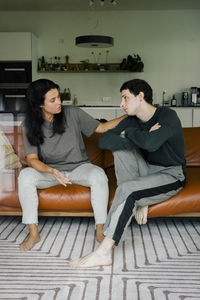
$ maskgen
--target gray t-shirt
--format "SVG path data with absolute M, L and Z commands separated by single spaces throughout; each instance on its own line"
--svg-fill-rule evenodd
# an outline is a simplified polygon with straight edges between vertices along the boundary
M 51 167 L 55 168 L 61 171 L 70 171 L 82 164 L 89 162 L 89 160 L 85 150 L 85 146 L 82 137 L 82 133 L 86 136 L 90 136 L 96 129 L 100 122 L 96 120 L 88 114 L 78 107 L 65 106 L 64 110 L 66 118 L 66 126 L 64 134 L 56 134 L 52 137 L 52 123 L 45 120 L 42 127 L 43 132 L 45 137 L 44 142 L 40 147 L 41 154 L 44 162 Z M 38 147 L 30 144 L 26 136 L 24 122 L 22 125 L 24 140 L 24 147 L 26 155 L 36 153 L 38 154 Z

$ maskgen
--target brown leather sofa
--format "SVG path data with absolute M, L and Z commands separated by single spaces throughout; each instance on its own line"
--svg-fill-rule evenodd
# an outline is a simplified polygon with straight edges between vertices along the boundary
M 154 205 L 149 208 L 149 217 L 172 216 L 200 216 L 200 128 L 183 128 L 185 138 L 187 167 L 186 168 L 187 182 L 185 188 L 177 195 L 159 204 Z M 90 189 L 79 185 L 70 185 L 66 187 L 59 185 L 57 186 L 41 190 L 38 190 L 39 198 L 39 215 L 52 216 L 93 216 L 93 213 L 90 201 Z M 17 179 L 20 169 L 4 170 L 0 172 L 0 215 L 21 215 L 21 210 L 18 198 L 18 192 Z M 109 181 L 110 196 L 109 201 L 109 208 L 115 195 L 116 181 L 113 164 L 113 157 L 111 152 L 102 150 L 98 146 L 98 140 L 101 135 L 95 134 L 89 138 L 84 138 L 87 152 L 91 162 L 103 168 L 107 174 Z M 12 126 L 1 123 L 0 127 L 5 133 L 24 167 L 26 166 L 26 161 L 24 156 L 22 132 L 20 126 Z

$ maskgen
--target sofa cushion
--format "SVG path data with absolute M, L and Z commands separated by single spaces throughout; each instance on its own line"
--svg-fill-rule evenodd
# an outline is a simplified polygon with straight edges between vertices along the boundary
M 153 205 L 149 208 L 148 217 L 168 216 L 171 215 L 180 214 L 188 212 L 199 212 L 200 210 L 200 186 L 199 182 L 200 174 L 200 168 L 198 167 L 187 167 L 186 170 L 186 185 L 183 190 L 181 190 L 178 194 L 167 200 L 155 205 Z
M 66 187 L 60 185 L 44 189 L 38 190 L 39 199 L 39 209 L 40 211 L 44 210 L 53 211 L 91 211 L 92 213 L 92 208 L 90 200 L 90 188 L 74 184 L 73 185 L 69 185 Z

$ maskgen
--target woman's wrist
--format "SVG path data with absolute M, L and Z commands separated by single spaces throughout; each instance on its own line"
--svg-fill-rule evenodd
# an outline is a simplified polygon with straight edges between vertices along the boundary
M 52 168 L 53 167 L 48 167 L 48 173 L 49 173 L 53 175 L 54 175 L 56 169 Z

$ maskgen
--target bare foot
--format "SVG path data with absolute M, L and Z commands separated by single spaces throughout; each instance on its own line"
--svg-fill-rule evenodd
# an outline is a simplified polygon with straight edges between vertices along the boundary
M 102 242 L 105 236 L 102 234 L 103 226 L 105 225 L 101 224 L 97 224 L 99 225 L 96 225 L 96 239 L 100 244 Z
M 69 262 L 69 266 L 72 268 L 76 268 L 80 269 L 89 268 L 100 266 L 108 266 L 112 264 L 112 249 L 115 242 L 113 240 L 106 237 L 105 237 L 103 241 L 97 249 L 93 252 L 83 257 Z
M 29 235 L 27 239 L 20 245 L 20 249 L 23 251 L 27 251 L 31 250 L 34 246 L 34 245 L 40 241 L 40 238 L 39 234 L 35 236 Z
M 135 218 L 137 222 L 139 225 L 146 224 L 147 222 L 148 210 L 148 206 L 143 206 L 145 207 L 138 207 L 135 214 Z
M 72 268 L 90 268 L 100 266 L 108 266 L 112 264 L 112 259 L 111 255 L 107 256 L 108 255 L 103 255 L 97 251 L 95 251 L 83 257 L 69 262 L 69 266 Z
M 69 262 L 69 266 L 72 268 L 90 268 L 100 266 L 108 266 L 112 264 L 112 259 L 110 255 L 110 257 L 104 256 L 95 251 L 86 256 Z

